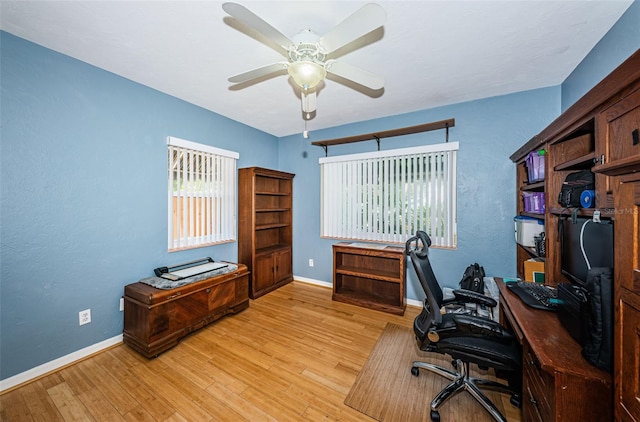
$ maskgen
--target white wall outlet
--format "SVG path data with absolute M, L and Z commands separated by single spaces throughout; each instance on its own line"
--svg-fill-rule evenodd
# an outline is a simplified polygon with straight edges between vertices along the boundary
M 79 312 L 79 325 L 83 325 L 91 322 L 91 312 L 90 308 L 85 310 Z
M 124 299 L 125 298 L 121 297 L 119 303 L 119 311 L 124 311 Z
M 309 259 L 309 267 L 314 267 L 314 261 L 313 259 Z

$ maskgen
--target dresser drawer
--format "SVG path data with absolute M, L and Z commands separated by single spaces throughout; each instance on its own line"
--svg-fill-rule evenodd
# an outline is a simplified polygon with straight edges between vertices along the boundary
M 548 421 L 554 420 L 554 377 L 541 369 L 538 359 L 530 348 L 527 342 L 523 343 L 523 410 L 524 414 L 532 417 L 532 420 Z M 529 418 L 524 419 L 529 421 Z

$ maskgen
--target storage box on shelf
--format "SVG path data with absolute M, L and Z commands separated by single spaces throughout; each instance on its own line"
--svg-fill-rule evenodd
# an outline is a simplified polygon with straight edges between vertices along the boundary
M 544 221 L 539 219 L 525 216 L 518 216 L 514 218 L 515 236 L 516 242 L 520 245 L 529 248 L 535 248 L 535 237 L 538 236 L 545 231 Z
M 526 160 L 526 164 L 528 175 L 528 182 L 531 183 L 542 181 L 545 179 L 545 156 L 546 152 L 543 148 L 539 150 L 530 152 L 527 156 Z
M 524 208 L 524 213 L 539 214 L 544 214 L 546 209 L 545 200 L 545 192 L 523 192 Z

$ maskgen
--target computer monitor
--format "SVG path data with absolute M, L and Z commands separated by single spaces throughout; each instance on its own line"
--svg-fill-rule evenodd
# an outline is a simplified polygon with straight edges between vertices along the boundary
M 601 222 L 594 222 L 591 218 L 579 217 L 574 219 L 570 217 L 560 219 L 561 265 L 562 273 L 568 277 L 573 284 L 584 286 L 588 272 L 587 259 L 591 268 L 600 267 L 606 267 L 613 268 L 614 264 L 613 253 L 613 241 L 614 237 L 613 222 L 609 220 L 601 220 Z

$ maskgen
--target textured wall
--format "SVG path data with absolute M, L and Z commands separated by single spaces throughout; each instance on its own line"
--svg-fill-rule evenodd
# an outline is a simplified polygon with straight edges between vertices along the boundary
M 294 275 L 328 282 L 332 282 L 332 244 L 338 240 L 320 239 L 320 173 L 318 158 L 324 156 L 324 149 L 309 144 L 315 140 L 329 139 L 414 125 L 451 118 L 455 118 L 455 127 L 450 130 L 450 140 L 461 143 L 458 158 L 458 248 L 454 250 L 432 249 L 432 260 L 435 272 L 443 284 L 454 287 L 458 283 L 467 265 L 476 261 L 484 266 L 488 274 L 499 276 L 515 276 L 515 253 L 513 231 L 513 218 L 515 214 L 515 166 L 508 157 L 559 114 L 560 93 L 558 86 L 464 103 L 349 125 L 310 133 L 310 139 L 305 139 L 299 134 L 280 139 L 280 169 L 296 173 L 294 188 Z M 381 150 L 442 142 L 446 139 L 444 130 L 394 138 L 381 139 Z M 329 156 L 376 150 L 375 141 L 329 147 Z M 407 298 L 422 300 L 424 294 L 412 272 L 408 271 Z M 308 258 L 314 258 L 314 267 L 308 267 Z
M 625 13 L 568 77 L 562 84 L 562 112 L 568 108 L 619 65 L 640 47 L 640 1 L 636 0 L 629 7 Z
M 1 200 L 0 339 L 0 375 L 3 379 L 122 333 L 123 315 L 118 309 L 124 285 L 153 274 L 152 268 L 207 256 L 235 261 L 237 257 L 237 243 L 167 254 L 166 136 L 174 136 L 240 152 L 239 167 L 251 165 L 277 166 L 277 138 L 96 68 L 1 32 L 2 112 Z M 92 323 L 78 326 L 78 312 L 88 308 L 92 311 Z
M 236 260 L 237 243 L 168 254 L 166 250 L 166 136 L 174 136 L 240 152 L 239 167 L 264 166 L 297 173 L 294 182 L 294 273 L 298 276 L 331 282 L 331 239 L 319 239 L 319 159 L 324 150 L 310 145 L 311 141 L 406 126 L 454 117 L 457 125 L 451 131 L 451 140 L 460 141 L 459 167 L 458 250 L 433 250 L 434 271 L 446 285 L 455 286 L 467 264 L 478 260 L 493 275 L 512 275 L 515 271 L 512 218 L 515 211 L 515 167 L 507 157 L 531 137 L 575 101 L 639 46 L 640 7 L 637 0 L 562 86 L 562 100 L 557 86 L 349 125 L 311 133 L 311 139 L 294 136 L 278 139 L 246 126 L 0 31 L 1 112 L 0 176 L 0 379 L 6 378 L 122 333 L 122 313 L 117 310 L 124 285 L 149 275 L 152 268 L 207 256 Z M 443 131 L 381 141 L 384 149 L 443 141 Z M 331 148 L 331 155 L 373 150 L 375 142 Z M 414 277 L 409 277 L 408 298 L 421 299 L 423 295 Z M 78 327 L 78 311 L 91 307 L 93 323 Z M 315 268 L 308 267 L 308 258 L 315 258 Z

